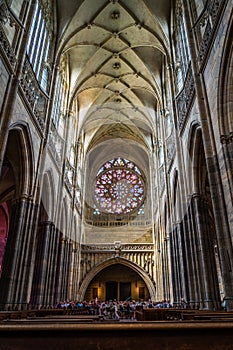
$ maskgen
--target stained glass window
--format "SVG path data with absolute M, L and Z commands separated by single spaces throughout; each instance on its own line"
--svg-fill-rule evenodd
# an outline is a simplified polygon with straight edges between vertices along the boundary
M 99 170 L 97 174 L 94 194 L 96 205 L 102 212 L 113 214 L 127 214 L 141 207 L 144 201 L 145 191 L 145 186 L 140 169 L 131 161 L 119 157 L 112 159 L 104 164 Z

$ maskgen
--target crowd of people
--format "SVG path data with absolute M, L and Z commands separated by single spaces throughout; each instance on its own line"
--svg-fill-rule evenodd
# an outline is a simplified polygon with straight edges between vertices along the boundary
M 115 300 L 103 301 L 105 302 L 99 301 L 96 297 L 96 299 L 88 302 L 86 301 L 69 301 L 71 300 L 60 301 L 56 306 L 56 308 L 63 309 L 79 310 L 87 313 L 90 315 L 98 315 L 104 318 L 108 318 L 118 320 L 121 318 L 134 319 L 136 318 L 136 310 L 144 309 L 149 308 L 172 308 L 172 305 L 169 300 L 165 300 L 157 302 L 154 302 L 150 300 L 146 301 L 139 301 L 131 300 L 119 301 Z

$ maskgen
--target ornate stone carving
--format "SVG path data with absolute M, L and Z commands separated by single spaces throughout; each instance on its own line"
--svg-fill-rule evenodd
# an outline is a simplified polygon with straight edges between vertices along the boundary
M 67 175 L 64 176 L 64 181 L 67 188 L 72 195 L 72 189 L 73 191 L 72 185 L 69 180 Z
M 154 255 L 154 248 L 152 244 L 134 244 L 130 245 L 126 244 L 123 244 L 119 241 L 117 241 L 112 244 L 86 245 L 81 245 L 81 255 L 82 253 L 81 262 L 82 271 L 81 274 L 81 280 L 83 280 L 88 272 L 95 266 L 99 265 L 102 262 L 113 258 L 117 260 L 121 258 L 133 263 L 141 267 L 147 274 L 149 278 L 153 279 Z
M 48 97 L 42 91 L 36 79 L 33 71 L 26 57 L 24 64 L 23 71 L 23 73 L 20 80 L 20 85 L 24 93 L 24 95 L 30 107 L 32 113 L 35 117 L 38 123 L 38 125 L 43 132 L 44 128 L 44 124 L 47 105 L 48 101 Z
M 231 132 L 227 135 L 221 135 L 220 138 L 220 142 L 223 144 L 229 144 L 233 142 L 233 132 Z
M 180 130 L 183 128 L 186 122 L 188 114 L 190 110 L 193 99 L 195 92 L 194 78 L 193 77 L 191 66 L 189 66 L 186 77 L 183 89 L 177 98 L 178 119 L 178 125 Z
M 9 12 L 6 4 L 5 1 L 0 1 L 0 23 L 5 24 L 8 20 L 9 16 Z
M 210 43 L 211 33 L 211 29 L 212 31 L 211 25 L 209 21 L 207 21 L 207 23 L 203 37 L 203 39 L 200 48 L 199 55 L 199 59 L 201 62 L 204 58 L 208 47 L 209 41 Z
M 201 63 L 204 59 L 207 53 L 209 45 L 212 40 L 212 38 L 215 26 L 220 17 L 222 6 L 222 5 L 226 1 L 222 0 L 216 0 L 212 1 L 208 0 L 206 8 L 203 12 L 200 18 L 197 20 L 195 29 L 201 32 L 202 32 L 202 28 L 205 27 L 204 32 L 202 37 L 202 41 L 200 45 L 199 55 L 199 59 Z
M 218 16 L 221 5 L 224 1 L 225 0 L 215 0 L 213 1 L 209 1 L 208 6 L 208 11 L 211 17 L 212 21 L 213 24 L 216 20 Z
M 13 69 L 14 67 L 15 69 L 16 62 L 16 58 L 13 50 L 2 27 L 1 22 L 0 24 L 0 45 L 1 49 L 3 52 L 5 57 L 9 62 Z
M 48 145 L 51 152 L 51 154 L 53 158 L 57 164 L 58 167 L 61 168 L 62 163 L 62 154 L 64 145 L 64 141 L 53 124 L 52 122 L 50 132 L 49 134 Z
M 150 227 L 151 225 L 151 220 L 144 218 L 146 219 L 141 219 L 138 215 L 138 218 L 134 217 L 125 218 L 121 220 L 120 221 L 113 218 L 110 218 L 101 220 L 94 218 L 89 212 L 88 215 L 89 217 L 85 219 L 86 224 L 94 226 L 103 227 L 114 227 L 125 226 L 125 225 L 129 226 L 146 227 Z M 93 213 L 93 208 L 92 211 Z
M 115 62 L 112 67 L 114 67 L 112 68 L 116 70 L 120 69 L 121 66 L 120 62 Z
M 111 15 L 111 18 L 114 19 L 114 20 L 119 19 L 120 15 L 120 12 L 118 11 L 113 11 Z
M 91 251 L 102 252 L 111 251 L 115 251 L 116 249 L 116 245 L 117 245 L 118 249 L 120 247 L 121 252 L 130 251 L 138 251 L 136 252 L 143 251 L 143 252 L 147 251 L 149 252 L 154 250 L 154 248 L 152 244 L 123 244 L 118 242 L 114 242 L 117 244 L 107 244 L 91 245 L 82 245 L 81 248 L 82 252 Z
M 115 253 L 115 258 L 118 258 L 120 256 L 121 252 L 121 241 L 116 241 L 115 243 L 114 241 Z

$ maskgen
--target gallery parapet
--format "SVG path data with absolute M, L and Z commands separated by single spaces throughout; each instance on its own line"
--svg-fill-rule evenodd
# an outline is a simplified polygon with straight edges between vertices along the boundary
M 96 220 L 86 219 L 86 221 L 85 221 L 87 225 L 102 227 L 112 227 L 127 226 L 136 227 L 134 226 L 145 227 L 150 227 L 152 223 L 151 220 L 135 220 L 131 219 L 127 220 L 128 219 L 122 220 Z
M 81 246 L 81 250 L 83 253 L 86 252 L 95 252 L 99 253 L 104 251 L 107 252 L 113 252 L 116 250 L 116 246 L 114 242 L 113 244 L 101 244 L 83 245 Z M 122 244 L 121 242 L 120 248 L 121 252 L 131 251 L 135 251 L 140 252 L 140 251 L 147 252 L 152 252 L 154 251 L 154 247 L 153 244 L 149 243 L 138 244 Z

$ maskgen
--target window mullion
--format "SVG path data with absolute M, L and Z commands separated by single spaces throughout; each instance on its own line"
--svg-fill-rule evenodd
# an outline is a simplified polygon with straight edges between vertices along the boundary
M 46 34 L 45 27 L 43 29 L 42 38 L 43 38 L 40 42 L 38 49 L 37 57 L 35 61 L 35 67 L 34 69 L 36 73 L 37 77 L 37 80 L 40 75 L 40 72 L 42 60 L 44 55 L 45 47 Z M 39 58 L 38 56 L 39 53 Z
M 42 17 L 41 25 L 40 28 L 37 42 L 36 49 L 34 53 L 33 66 L 34 72 L 37 72 L 38 63 L 40 55 L 42 54 L 41 49 L 43 40 L 44 40 L 43 36 L 44 32 L 44 21 Z
M 41 9 L 39 13 L 38 22 L 36 28 L 35 34 L 33 38 L 33 44 L 30 54 L 30 59 L 32 66 L 34 63 L 34 59 L 35 53 L 39 38 L 39 35 L 38 35 L 40 27 L 41 27 L 42 16 L 42 12 Z
M 27 51 L 30 58 L 31 56 L 32 50 L 34 42 L 35 34 L 37 30 L 37 28 L 36 21 L 39 16 L 38 2 L 37 1 L 33 19 L 31 26 L 29 38 L 27 49 Z

